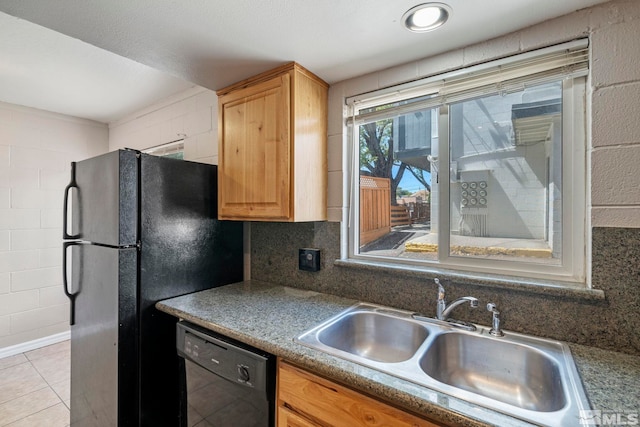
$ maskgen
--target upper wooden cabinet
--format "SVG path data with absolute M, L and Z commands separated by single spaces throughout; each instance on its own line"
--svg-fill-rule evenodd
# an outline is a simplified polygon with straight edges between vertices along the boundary
M 218 219 L 260 221 L 306 221 L 327 220 L 327 99 L 328 85 L 316 76 L 296 63 L 291 63 L 217 91 L 219 99 Z

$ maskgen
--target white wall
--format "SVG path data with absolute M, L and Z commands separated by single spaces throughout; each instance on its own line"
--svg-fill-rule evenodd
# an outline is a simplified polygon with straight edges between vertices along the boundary
M 0 348 L 68 330 L 68 305 L 61 289 L 61 210 L 62 190 L 67 183 L 69 162 L 124 147 L 143 149 L 185 138 L 185 159 L 217 164 L 217 99 L 214 92 L 200 87 L 194 87 L 109 125 L 102 124 L 0 103 Z M 330 221 L 341 221 L 345 210 L 343 192 L 343 151 L 347 136 L 343 118 L 345 97 L 362 93 L 579 37 L 589 36 L 591 44 L 591 74 L 588 97 L 590 111 L 589 136 L 590 211 L 591 225 L 602 227 L 640 227 L 640 119 L 640 56 L 637 42 L 640 38 L 640 6 L 637 0 L 617 0 L 552 20 L 496 39 L 334 84 L 329 91 L 328 198 Z
M 0 103 L 0 349 L 62 332 L 68 331 L 69 304 L 62 290 L 62 219 L 63 191 L 70 178 L 70 162 L 84 159 L 108 151 L 108 128 L 104 124 L 4 103 Z
M 62 228 L 63 191 L 69 180 L 69 162 L 85 159 L 112 150 L 125 147 L 142 149 L 185 138 L 185 159 L 217 165 L 217 98 L 213 92 L 197 86 L 146 108 L 110 125 L 8 104 L 0 102 L 0 350 L 63 332 L 68 331 L 69 303 L 62 289 Z
M 341 221 L 343 211 L 343 148 L 347 143 L 347 134 L 343 118 L 344 98 L 501 57 L 586 36 L 590 37 L 591 57 L 591 77 L 587 94 L 590 113 L 588 128 L 591 184 L 590 218 L 592 227 L 640 227 L 640 119 L 640 51 L 637 44 L 640 39 L 640 3 L 636 0 L 618 0 L 573 13 L 496 39 L 334 84 L 329 90 L 329 220 Z
M 185 159 L 204 163 L 217 164 L 218 153 L 217 138 L 217 97 L 215 92 L 196 86 L 143 109 L 109 125 L 109 151 L 124 148 L 144 149 L 178 140 L 184 138 L 185 150 Z

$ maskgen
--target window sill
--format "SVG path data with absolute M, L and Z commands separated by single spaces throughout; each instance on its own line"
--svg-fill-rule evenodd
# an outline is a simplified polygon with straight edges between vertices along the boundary
M 409 266 L 351 259 L 347 260 L 340 259 L 335 261 L 334 266 L 389 273 L 403 277 L 426 279 L 438 278 L 446 280 L 450 280 L 460 283 L 468 283 L 475 286 L 488 287 L 525 293 L 542 295 L 589 301 L 603 301 L 605 297 L 604 291 L 597 289 L 591 289 L 575 283 L 568 282 L 540 280 L 536 279 L 475 273 L 470 273 L 451 270 Z

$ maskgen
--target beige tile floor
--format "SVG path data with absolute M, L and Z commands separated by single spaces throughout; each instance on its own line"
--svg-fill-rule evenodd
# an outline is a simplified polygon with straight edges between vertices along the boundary
M 64 427 L 69 425 L 70 363 L 70 341 L 59 343 L 24 353 L 0 359 L 0 426 L 19 427 Z

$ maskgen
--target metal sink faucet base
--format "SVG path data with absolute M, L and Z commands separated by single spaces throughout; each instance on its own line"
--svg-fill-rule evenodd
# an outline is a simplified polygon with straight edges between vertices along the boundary
M 447 306 L 445 296 L 446 298 L 446 293 L 444 288 L 437 277 L 434 281 L 438 287 L 438 293 L 437 306 L 436 319 L 444 321 L 448 319 L 450 314 L 454 308 L 466 302 L 470 303 L 471 308 L 475 308 L 478 307 L 478 301 L 476 298 L 468 296 L 459 298 Z

